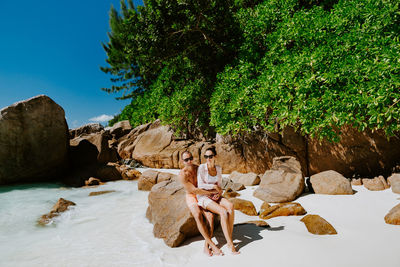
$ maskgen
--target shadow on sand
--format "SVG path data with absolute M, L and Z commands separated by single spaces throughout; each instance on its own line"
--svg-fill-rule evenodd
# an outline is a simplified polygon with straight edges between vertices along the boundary
M 268 231 L 279 231 L 284 230 L 284 226 L 274 227 L 260 227 L 253 224 L 244 223 L 242 224 L 235 224 L 233 231 L 233 239 L 237 250 L 239 250 L 248 244 L 255 241 L 263 239 L 264 238 L 260 235 L 261 231 L 267 230 Z M 221 229 L 220 225 L 215 231 L 213 236 L 216 238 L 217 242 L 216 245 L 220 248 L 226 244 L 226 240 Z M 181 245 L 183 246 L 188 245 L 193 242 L 198 241 L 204 240 L 202 236 L 198 236 L 194 237 L 187 240 Z

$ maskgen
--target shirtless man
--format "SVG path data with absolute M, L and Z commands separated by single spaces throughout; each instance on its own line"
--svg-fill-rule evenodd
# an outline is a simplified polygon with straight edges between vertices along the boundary
M 222 251 L 216 246 L 211 239 L 213 232 L 213 226 L 214 214 L 199 207 L 197 201 L 196 194 L 203 195 L 212 195 L 219 192 L 215 190 L 205 190 L 197 188 L 197 170 L 198 166 L 193 163 L 193 155 L 188 151 L 184 151 L 181 156 L 184 167 L 179 174 L 179 180 L 183 185 L 186 191 L 186 201 L 187 205 L 195 220 L 200 233 L 204 237 L 205 241 L 204 247 L 204 251 L 208 256 L 215 255 L 223 255 Z M 207 227 L 202 218 L 203 213 L 210 227 L 210 234 L 208 231 Z

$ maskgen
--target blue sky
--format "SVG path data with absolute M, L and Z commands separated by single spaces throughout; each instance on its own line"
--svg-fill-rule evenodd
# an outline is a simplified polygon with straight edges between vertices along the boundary
M 109 11 L 112 4 L 119 10 L 120 0 L 75 0 L 65 1 L 43 0 L 38 1 L 26 0 L 0 0 L 0 23 L 1 27 L 0 44 L 0 109 L 19 101 L 41 94 L 47 95 L 64 108 L 69 128 L 74 128 L 94 121 L 96 117 L 105 117 L 117 114 L 130 100 L 116 100 L 117 94 L 109 94 L 101 90 L 102 87 L 109 87 L 111 83 L 108 76 L 98 68 L 106 65 L 106 55 L 100 43 L 108 41 L 107 32 L 109 32 Z M 140 0 L 134 0 L 135 5 L 143 2 Z

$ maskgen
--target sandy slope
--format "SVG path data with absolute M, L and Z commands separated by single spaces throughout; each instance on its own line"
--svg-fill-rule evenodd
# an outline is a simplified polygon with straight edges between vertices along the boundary
M 173 253 L 180 263 L 189 266 L 206 266 L 210 264 L 214 266 L 244 266 L 248 265 L 279 266 L 389 266 L 400 267 L 400 226 L 389 225 L 384 222 L 384 217 L 390 209 L 399 203 L 400 196 L 395 194 L 390 190 L 370 192 L 362 186 L 355 186 L 352 188 L 358 192 L 353 195 L 334 196 L 328 195 L 305 194 L 296 200 L 304 207 L 309 214 L 318 214 L 332 224 L 337 231 L 339 235 L 319 236 L 310 234 L 300 220 L 303 216 L 277 217 L 267 221 L 271 227 L 267 229 L 249 225 L 235 226 L 234 231 L 234 241 L 242 254 L 237 256 L 229 255 L 222 233 L 220 229 L 215 233 L 214 240 L 223 245 L 222 249 L 227 255 L 220 257 L 215 256 L 210 258 L 202 254 L 203 241 L 199 238 L 190 239 L 182 246 L 178 248 L 165 248 L 167 254 Z M 257 186 L 253 186 L 241 191 L 241 198 L 253 201 L 258 211 L 263 201 L 251 196 Z M 258 220 L 258 216 L 248 216 L 236 210 L 235 224 L 251 220 Z M 173 261 L 165 260 L 164 265 L 174 265 Z M 177 170 L 162 170 L 168 172 L 177 173 Z

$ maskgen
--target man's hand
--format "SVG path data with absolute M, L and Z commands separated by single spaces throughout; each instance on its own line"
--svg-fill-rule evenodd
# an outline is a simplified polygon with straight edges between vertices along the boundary
M 215 193 L 217 194 L 213 194 L 211 197 L 212 200 L 217 201 L 220 199 L 221 194 L 219 193 Z
M 214 185 L 213 189 L 215 190 L 221 195 L 223 190 L 217 185 Z
M 215 189 L 211 189 L 213 190 L 207 190 L 207 195 L 211 196 L 217 194 L 219 194 L 219 191 Z

